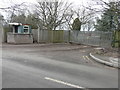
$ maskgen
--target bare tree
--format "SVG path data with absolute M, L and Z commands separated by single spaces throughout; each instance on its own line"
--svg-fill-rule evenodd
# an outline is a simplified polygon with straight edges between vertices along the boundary
M 51 2 L 49 2 L 49 0 L 48 1 L 38 2 L 38 5 L 36 5 L 36 11 L 35 11 L 38 21 L 39 19 L 42 23 L 43 28 L 47 29 L 48 30 L 54 30 L 59 26 L 67 22 L 67 19 L 69 15 L 68 14 L 69 10 L 71 6 L 71 3 L 59 1 Z
M 13 18 L 17 15 L 21 13 L 25 13 L 23 12 L 28 9 L 26 9 L 26 5 L 23 1 L 23 3 L 17 4 L 12 5 L 12 6 L 0 8 L 0 10 L 3 10 L 1 11 L 6 12 L 7 18 L 7 22 L 13 22 Z
M 66 21 L 65 25 L 67 29 L 72 30 L 73 28 L 72 29 L 72 24 L 74 20 L 75 11 L 72 9 L 67 13 L 67 17 L 65 17 Z

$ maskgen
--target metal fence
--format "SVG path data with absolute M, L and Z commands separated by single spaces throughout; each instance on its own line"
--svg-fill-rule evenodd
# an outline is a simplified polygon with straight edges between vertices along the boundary
M 89 45 L 100 46 L 105 47 L 109 47 L 111 46 L 112 38 L 112 32 L 108 32 L 96 31 L 78 31 L 72 30 L 74 31 L 66 30 L 56 30 L 52 31 L 51 29 L 51 31 L 45 30 L 32 30 L 34 39 L 34 41 L 37 41 L 38 43 L 42 42 L 53 43 L 62 43 L 71 42 L 76 43 Z
M 112 32 L 108 32 L 96 31 L 71 31 L 70 40 L 70 42 L 81 43 L 81 44 L 92 45 L 96 46 L 109 47 L 111 46 L 112 38 Z

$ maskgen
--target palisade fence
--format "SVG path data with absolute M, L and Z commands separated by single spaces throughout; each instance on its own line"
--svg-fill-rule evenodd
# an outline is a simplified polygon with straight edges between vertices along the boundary
M 112 32 L 108 32 L 98 31 L 71 31 L 70 42 L 73 42 L 83 44 L 97 46 L 107 47 L 111 47 L 112 37 Z
M 32 30 L 33 35 L 34 39 L 34 41 L 38 42 L 39 43 L 44 43 L 42 42 L 47 43 L 70 43 L 68 42 L 75 43 L 89 45 L 99 46 L 106 47 L 111 47 L 112 37 L 112 32 L 108 32 L 96 31 L 78 31 L 72 30 L 74 31 L 66 30 L 48 30 L 50 31 L 46 30 Z

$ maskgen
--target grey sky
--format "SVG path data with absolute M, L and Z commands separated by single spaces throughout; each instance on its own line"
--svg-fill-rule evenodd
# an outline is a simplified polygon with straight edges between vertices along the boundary
M 37 1 L 35 0 L 0 0 L 0 9 L 2 7 L 6 7 L 15 3 L 16 4 L 24 2 L 31 3 L 35 3 Z M 73 2 L 74 5 L 84 4 L 88 2 L 91 2 L 93 0 L 64 0 L 68 2 Z
M 40 0 L 0 0 L 0 8 L 3 8 L 8 7 L 15 4 L 19 4 L 23 2 L 30 3 L 28 4 L 37 3 L 37 1 L 42 1 Z M 93 0 L 62 0 L 63 1 L 72 2 L 74 6 L 75 7 L 79 7 L 81 5 L 86 5 L 84 6 L 91 5 L 92 7 L 93 1 Z M 5 16 L 5 11 L 4 13 L 1 9 L 0 12 L 1 13 Z M 99 8 L 97 5 L 93 7 L 98 8 Z M 100 1 L 98 0 L 94 0 L 95 1 Z M 109 0 L 104 0 L 107 1 Z M 43 1 L 44 1 L 45 0 L 43 0 Z M 89 4 L 88 5 L 88 3 L 89 3 Z
M 0 0 L 0 8 L 3 8 L 11 6 L 15 4 L 19 4 L 23 2 L 25 2 L 31 4 L 37 3 L 37 1 L 42 1 L 40 0 Z M 88 1 L 89 3 L 93 0 L 61 0 L 64 1 L 73 3 L 74 6 L 77 7 L 82 4 L 84 4 L 85 5 Z M 1 9 L 0 12 L 1 13 L 5 16 L 5 11 L 4 13 Z M 44 1 L 45 0 L 43 0 L 43 1 Z
M 36 1 L 42 1 L 40 0 L 0 0 L 0 9 L 2 7 L 6 7 L 13 4 L 18 4 L 23 2 L 32 3 L 36 3 Z M 77 6 L 78 5 L 84 4 L 85 6 L 88 2 L 89 4 L 94 2 L 91 1 L 100 1 L 98 0 L 62 0 L 64 1 L 71 2 L 75 5 Z M 112 1 L 110 0 L 103 0 L 106 1 Z M 114 1 L 116 0 L 111 0 Z M 44 1 L 45 0 L 43 0 L 43 1 Z

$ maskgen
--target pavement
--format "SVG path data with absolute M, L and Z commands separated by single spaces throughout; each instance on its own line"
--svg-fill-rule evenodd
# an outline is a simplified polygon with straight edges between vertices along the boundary
M 120 61 L 119 63 L 120 59 L 120 58 L 116 58 L 102 55 L 96 54 L 91 52 L 90 54 L 89 54 L 92 59 L 93 57 L 93 61 L 94 60 L 105 65 L 110 66 L 117 68 L 120 68 Z

